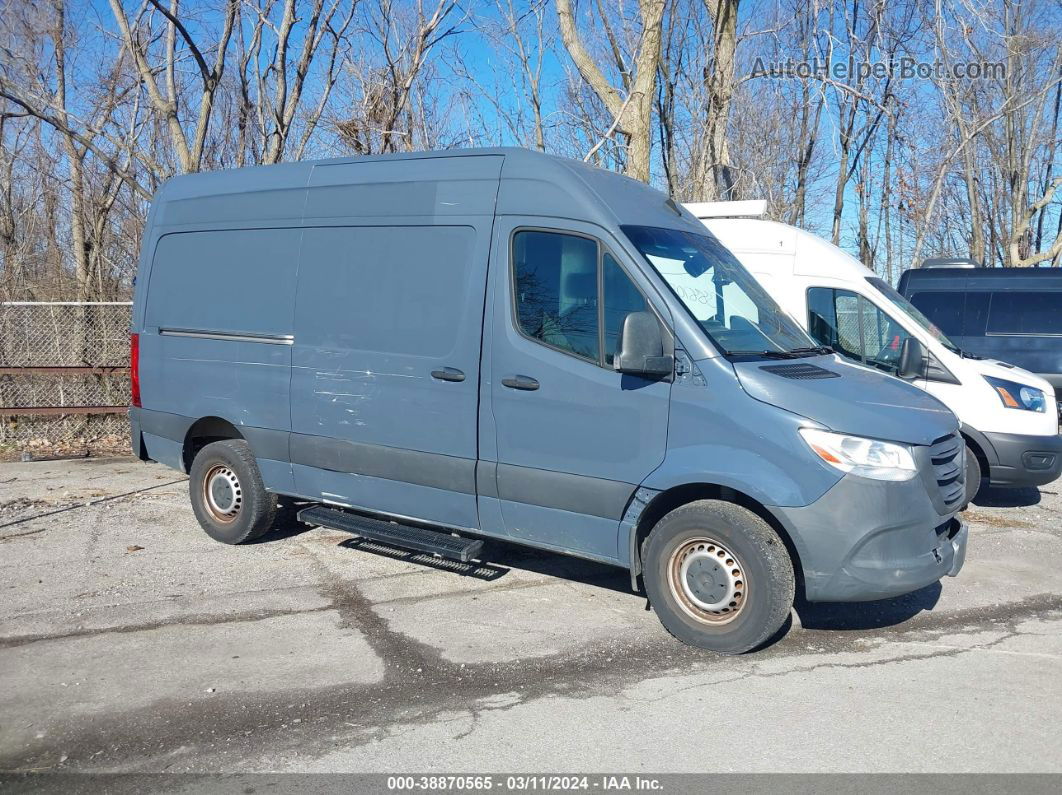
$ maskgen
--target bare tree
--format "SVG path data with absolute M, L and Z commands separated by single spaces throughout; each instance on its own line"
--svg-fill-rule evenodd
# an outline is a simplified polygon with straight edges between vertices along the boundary
M 79 301 L 99 296 L 104 290 L 108 225 L 123 185 L 143 189 L 131 174 L 133 141 L 140 130 L 141 120 L 135 97 L 126 108 L 127 126 L 123 132 L 119 127 L 121 116 L 116 109 L 136 94 L 133 86 L 123 78 L 121 58 L 109 67 L 103 63 L 95 74 L 95 83 L 89 91 L 79 92 L 77 100 L 88 120 L 77 119 L 71 111 L 70 77 L 85 78 L 71 69 L 67 54 L 81 46 L 77 32 L 68 19 L 66 0 L 52 0 L 46 5 L 24 8 L 22 14 L 7 18 L 15 40 L 24 44 L 20 55 L 8 50 L 4 65 L 4 85 L 0 88 L 26 116 L 48 124 L 37 132 L 55 143 L 60 154 L 55 166 L 65 168 L 63 187 L 69 202 L 69 212 L 50 226 L 49 234 L 55 242 L 53 260 L 60 270 L 69 263 L 75 286 L 74 295 Z M 93 156 L 108 146 L 114 146 L 102 159 Z M 60 244 L 58 236 L 69 234 L 68 244 Z
M 599 2 L 596 8 L 596 20 L 604 34 L 618 78 L 618 85 L 608 79 L 590 52 L 577 24 L 570 0 L 555 0 L 561 37 L 568 54 L 581 76 L 611 115 L 613 123 L 604 138 L 616 131 L 625 137 L 626 143 L 625 174 L 642 181 L 649 182 L 651 168 L 653 106 L 656 82 L 661 55 L 661 37 L 665 0 L 638 0 L 638 22 L 635 27 L 636 41 L 633 49 L 618 37 L 609 13 Z
M 375 46 L 375 56 L 346 61 L 345 65 L 353 83 L 352 94 L 353 114 L 337 120 L 335 126 L 343 141 L 359 154 L 414 150 L 429 127 L 426 111 L 429 103 L 423 96 L 418 98 L 417 87 L 429 70 L 430 59 L 440 43 L 457 33 L 464 18 L 455 0 L 435 0 L 430 6 L 419 0 L 410 8 L 396 6 L 392 0 L 373 0 L 363 3 L 366 40 Z
M 158 0 L 147 0 L 132 17 L 128 17 L 120 0 L 108 0 L 126 48 L 131 55 L 141 82 L 155 111 L 167 127 L 171 144 L 183 172 L 198 171 L 202 166 L 203 153 L 215 108 L 215 102 L 227 61 L 228 50 L 237 18 L 239 0 L 226 0 L 221 21 L 221 29 L 213 43 L 213 57 L 208 61 L 210 50 L 197 41 L 182 20 L 178 0 L 170 0 L 167 6 Z M 183 99 L 178 81 L 178 57 L 183 51 L 191 56 L 198 73 L 198 90 L 186 89 L 192 94 L 187 103 L 190 107 L 185 118 Z M 162 17 L 165 36 L 161 54 L 152 51 L 154 21 L 149 13 L 153 9 Z M 161 74 L 164 80 L 161 86 L 157 77 Z
M 470 89 L 467 93 L 470 106 L 486 101 L 488 108 L 473 110 L 478 128 L 470 131 L 470 139 L 476 140 L 494 125 L 488 117 L 492 113 L 505 131 L 503 135 L 524 146 L 542 151 L 546 150 L 546 108 L 548 87 L 544 81 L 545 62 L 553 43 L 552 33 L 547 27 L 546 0 L 532 0 L 526 8 L 520 8 L 514 0 L 494 0 L 495 13 L 473 18 L 470 23 L 490 47 L 497 61 L 492 58 L 489 74 L 477 73 L 465 63 L 460 52 L 453 53 L 455 70 Z
M 737 48 L 738 44 L 737 25 L 740 0 L 702 0 L 712 23 L 712 55 L 704 77 L 707 93 L 706 135 L 707 151 L 702 159 L 704 171 L 699 177 L 705 194 L 726 200 L 734 198 L 734 183 L 728 137 L 732 100 L 736 85 Z
M 945 151 L 928 192 L 913 251 L 913 259 L 918 260 L 925 240 L 949 221 L 935 212 L 942 197 L 947 196 L 946 181 L 958 157 L 966 196 L 962 216 L 969 220 L 968 234 L 971 257 L 1013 266 L 1031 265 L 1058 257 L 1062 244 L 1037 239 L 1032 231 L 1053 205 L 1058 185 L 1052 173 L 1056 135 L 1054 106 L 1050 101 L 1057 93 L 1062 65 L 1062 47 L 1047 21 L 1052 15 L 1047 3 L 1002 1 L 996 4 L 975 6 L 965 0 L 937 0 L 935 15 L 935 44 L 941 60 L 948 65 L 958 62 L 1001 63 L 1004 68 L 972 81 L 958 81 L 948 71 L 937 81 L 947 117 L 954 129 L 954 144 Z
M 241 162 L 279 163 L 289 151 L 301 158 L 321 119 L 338 77 L 338 66 L 343 44 L 354 17 L 358 0 L 310 0 L 300 3 L 295 0 L 282 0 L 279 22 L 272 22 L 278 0 L 266 0 L 262 4 L 245 6 L 253 20 L 246 38 L 241 35 L 239 43 L 239 131 L 245 142 L 237 150 Z M 318 94 L 315 100 L 299 119 L 311 78 Z M 302 128 L 295 140 L 290 140 L 298 123 Z M 315 64 L 323 60 L 324 68 L 314 71 Z

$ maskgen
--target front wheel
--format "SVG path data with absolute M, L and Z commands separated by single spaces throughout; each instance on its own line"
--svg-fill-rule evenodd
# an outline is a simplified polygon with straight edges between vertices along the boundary
M 982 481 L 982 471 L 979 460 L 971 447 L 968 443 L 965 449 L 965 488 L 964 501 L 961 510 L 965 510 L 976 497 L 981 487 Z
M 684 643 L 725 654 L 740 654 L 759 647 L 783 626 L 795 597 L 795 577 L 790 557 L 780 537 L 764 520 L 744 507 L 718 500 L 701 500 L 675 509 L 660 520 L 647 537 L 643 554 L 644 581 L 649 600 L 665 629 Z
M 266 491 L 251 449 L 244 440 L 226 440 L 208 444 L 197 453 L 190 470 L 189 489 L 193 510 L 200 524 L 211 538 L 226 544 L 239 544 L 255 539 L 271 529 L 277 509 L 277 496 Z

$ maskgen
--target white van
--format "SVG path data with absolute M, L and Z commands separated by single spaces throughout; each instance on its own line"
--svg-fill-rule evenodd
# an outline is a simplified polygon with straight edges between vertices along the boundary
M 1045 379 L 1009 364 L 974 356 L 959 349 L 911 303 L 859 261 L 823 239 L 792 226 L 763 219 L 765 201 L 694 203 L 685 205 L 751 271 L 773 298 L 820 342 L 852 360 L 904 378 L 933 394 L 958 416 L 967 445 L 967 502 L 975 496 L 983 476 L 993 485 L 1012 487 L 1044 485 L 1058 478 L 1062 464 L 1062 439 L 1054 390 Z

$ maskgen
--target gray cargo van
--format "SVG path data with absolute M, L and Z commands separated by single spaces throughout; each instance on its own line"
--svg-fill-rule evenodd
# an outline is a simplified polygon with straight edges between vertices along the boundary
M 966 529 L 956 516 L 963 492 L 963 446 L 955 417 L 937 400 L 900 379 L 852 365 L 814 343 L 689 212 L 642 183 L 576 162 L 518 149 L 491 149 L 308 162 L 177 177 L 162 186 L 149 213 L 133 307 L 131 440 L 138 455 L 189 472 L 192 509 L 209 536 L 226 543 L 246 542 L 270 530 L 280 498 L 300 500 L 299 520 L 463 561 L 477 558 L 484 538 L 501 539 L 628 568 L 669 631 L 685 642 L 731 654 L 757 648 L 781 628 L 798 593 L 810 600 L 859 601 L 900 595 L 957 573 L 965 559 Z

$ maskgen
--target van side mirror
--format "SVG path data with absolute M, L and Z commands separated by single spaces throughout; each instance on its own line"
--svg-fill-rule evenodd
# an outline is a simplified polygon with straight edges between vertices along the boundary
M 924 373 L 925 357 L 924 349 L 919 340 L 908 336 L 902 343 L 898 365 L 897 377 L 910 380 L 920 376 Z
M 647 378 L 665 378 L 673 375 L 675 359 L 673 355 L 665 354 L 663 348 L 663 335 L 659 322 L 653 313 L 646 311 L 628 313 L 623 322 L 618 350 L 614 359 L 614 369 L 621 373 L 637 375 Z

